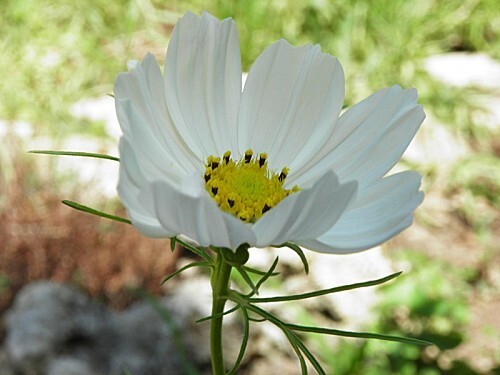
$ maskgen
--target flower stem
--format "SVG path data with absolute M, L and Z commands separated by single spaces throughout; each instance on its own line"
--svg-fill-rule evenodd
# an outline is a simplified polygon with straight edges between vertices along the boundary
M 229 283 L 232 266 L 225 261 L 220 251 L 217 254 L 216 266 L 213 270 L 211 278 L 212 292 L 212 315 L 210 331 L 210 341 L 212 370 L 214 375 L 224 375 L 225 373 L 222 343 L 222 327 L 224 307 L 227 300 L 229 289 Z

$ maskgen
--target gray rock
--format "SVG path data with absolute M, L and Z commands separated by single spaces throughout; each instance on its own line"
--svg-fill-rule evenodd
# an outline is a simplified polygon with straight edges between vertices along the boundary
M 51 362 L 48 367 L 47 374 L 52 375 L 87 375 L 95 373 L 95 371 L 90 364 L 85 362 L 81 360 L 70 357 L 58 357 Z
M 13 307 L 5 314 L 6 336 L 5 346 L 8 359 L 16 373 L 31 375 L 45 374 L 54 375 L 114 375 L 123 374 L 146 375 L 181 374 L 178 355 L 172 340 L 169 328 L 151 304 L 145 302 L 141 302 L 121 313 L 112 312 L 69 286 L 52 282 L 43 281 L 28 285 L 17 295 Z
M 176 355 L 176 350 L 171 337 L 171 333 L 169 328 L 161 318 L 157 311 L 149 304 L 140 302 L 120 314 L 116 314 L 114 324 L 116 328 L 115 332 L 118 338 L 117 345 L 109 362 L 109 375 L 120 375 L 128 373 L 133 374 L 142 374 L 146 375 L 179 373 L 176 369 L 178 362 Z
M 79 357 L 93 356 L 98 367 L 104 367 L 102 349 L 111 336 L 107 334 L 110 315 L 100 306 L 91 302 L 86 296 L 67 286 L 50 282 L 37 282 L 26 287 L 18 295 L 11 310 L 6 315 L 6 347 L 9 358 L 16 368 L 24 374 L 39 374 L 41 369 L 46 373 L 51 360 L 61 355 L 68 355 Z M 105 340 L 97 339 L 99 336 Z

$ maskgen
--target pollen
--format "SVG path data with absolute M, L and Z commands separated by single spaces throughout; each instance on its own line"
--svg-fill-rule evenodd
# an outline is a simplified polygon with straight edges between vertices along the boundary
M 291 189 L 285 189 L 284 184 L 289 173 L 289 169 L 285 166 L 279 173 L 268 169 L 268 157 L 266 153 L 255 154 L 249 148 L 239 160 L 233 160 L 230 151 L 226 151 L 222 157 L 208 156 L 205 168 L 204 178 L 206 190 L 217 203 L 221 209 L 248 223 L 253 223 L 290 194 L 297 192 L 299 188 L 295 186 Z

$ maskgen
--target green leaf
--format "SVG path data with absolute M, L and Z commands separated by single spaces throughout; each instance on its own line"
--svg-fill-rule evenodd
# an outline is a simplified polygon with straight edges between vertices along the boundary
M 262 318 L 255 318 L 251 317 L 249 318 L 251 322 L 252 321 L 258 323 L 266 321 L 268 319 Z
M 177 237 L 175 236 L 170 238 L 170 246 L 171 252 L 174 252 L 177 240 Z
M 297 331 L 313 333 L 332 335 L 346 337 L 356 338 L 375 339 L 388 341 L 392 341 L 409 344 L 422 345 L 433 345 L 433 343 L 426 341 L 418 339 L 413 338 L 396 336 L 373 333 L 361 332 L 357 332 L 347 331 L 318 327 L 302 326 L 286 323 L 284 323 L 286 327 L 292 330 Z
M 326 375 L 326 373 L 320 364 L 314 356 L 307 348 L 299 337 L 297 337 L 295 333 L 292 332 L 292 336 L 293 334 L 297 339 L 297 344 L 299 348 L 306 356 L 309 360 L 309 361 L 313 366 L 318 373 L 318 374 L 322 375 Z
M 87 157 L 105 159 L 110 160 L 117 161 L 121 160 L 117 157 L 115 157 L 110 155 L 84 152 L 66 151 L 41 150 L 31 150 L 27 152 L 29 153 L 40 154 L 52 155 L 63 156 L 74 156 Z
M 162 285 L 172 278 L 178 275 L 184 271 L 191 268 L 200 266 L 203 267 L 211 267 L 213 266 L 209 263 L 204 261 L 200 262 L 193 262 L 179 269 L 172 273 L 164 279 L 161 283 L 161 285 Z
M 278 317 L 258 307 L 251 304 L 247 304 L 248 309 L 261 316 L 281 329 L 289 341 L 297 356 L 300 362 L 301 370 L 302 375 L 308 373 L 306 364 L 298 344 L 300 340 L 292 331 L 287 328 L 285 322 L 281 321 Z
M 249 336 L 249 326 L 250 326 L 248 313 L 245 308 L 242 307 L 241 312 L 242 310 L 243 320 L 243 336 L 238 356 L 233 366 L 233 367 L 227 375 L 231 375 L 235 374 L 239 367 L 244 356 L 248 342 Z
M 278 263 L 279 259 L 279 257 L 276 257 L 273 263 L 267 273 L 258 281 L 256 285 L 256 289 L 259 290 L 261 286 L 264 282 L 268 280 L 268 279 L 273 273 Z
M 227 263 L 236 268 L 241 267 L 248 261 L 249 257 L 249 253 L 248 251 L 249 245 L 243 244 L 234 251 L 228 248 L 222 247 L 218 249 L 225 261 Z
M 218 317 L 224 316 L 236 311 L 241 307 L 243 307 L 239 304 L 236 305 L 236 306 L 224 312 L 215 314 L 205 317 L 199 319 L 194 322 L 196 323 L 200 323 L 206 321 L 211 320 Z
M 244 269 L 248 272 L 258 275 L 263 276 L 267 274 L 267 271 L 263 271 L 252 268 L 247 266 L 243 266 Z M 281 273 L 277 272 L 273 272 L 270 276 L 277 276 Z
M 129 224 L 133 223 L 128 219 L 109 214 L 97 210 L 80 204 L 72 201 L 67 200 L 63 200 L 62 203 L 72 208 L 98 216 L 102 217 L 116 221 Z
M 307 259 L 301 248 L 297 245 L 289 242 L 287 242 L 282 245 L 278 246 L 274 246 L 279 248 L 283 247 L 287 247 L 291 249 L 296 252 L 299 256 L 303 264 L 305 273 L 308 274 L 309 272 L 309 267 Z
M 200 248 L 194 246 L 176 237 L 175 241 L 179 243 L 185 248 L 189 250 L 195 254 L 201 257 L 211 264 L 213 264 L 214 263 L 212 258 L 204 249 L 200 247 Z
M 308 373 L 307 367 L 306 363 L 299 346 L 298 343 L 300 340 L 294 333 L 288 330 L 281 327 L 280 327 L 283 331 L 283 332 L 289 341 L 289 342 L 296 354 L 299 360 L 301 369 L 301 374 L 303 375 L 307 375 Z
M 238 247 L 235 252 L 233 258 L 235 263 L 239 265 L 240 266 L 242 266 L 248 261 L 249 257 L 249 251 L 248 253 L 249 245 L 247 244 L 243 244 Z
M 236 266 L 235 268 L 240 274 L 244 280 L 251 289 L 254 294 L 258 294 L 258 290 L 251 279 L 248 274 L 242 266 Z
M 325 289 L 313 292 L 300 294 L 288 296 L 282 296 L 263 298 L 251 298 L 249 301 L 253 303 L 280 302 L 306 299 L 328 294 L 344 291 L 360 288 L 378 285 L 384 283 L 397 277 L 403 273 L 401 272 L 397 272 L 382 278 L 368 281 L 364 282 L 357 283 L 336 287 Z

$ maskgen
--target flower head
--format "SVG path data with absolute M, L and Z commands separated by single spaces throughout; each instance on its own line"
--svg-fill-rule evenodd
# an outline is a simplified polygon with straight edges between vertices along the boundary
M 422 201 L 419 173 L 408 171 L 384 177 L 400 158 L 425 117 L 414 89 L 405 90 L 397 86 L 380 90 L 341 115 L 344 93 L 344 77 L 342 67 L 336 58 L 321 52 L 319 46 L 291 47 L 284 39 L 272 44 L 254 62 L 242 91 L 240 50 L 235 23 L 230 19 L 219 21 L 208 13 L 198 16 L 188 12 L 175 26 L 167 52 L 163 77 L 155 58 L 150 53 L 129 72 L 118 74 L 114 88 L 117 114 L 123 133 L 120 143 L 120 176 L 118 191 L 135 227 L 145 235 L 153 237 L 187 236 L 203 246 L 214 246 L 235 249 L 241 244 L 262 247 L 290 242 L 319 252 L 348 253 L 368 249 L 392 237 L 411 224 L 414 210 Z

